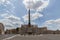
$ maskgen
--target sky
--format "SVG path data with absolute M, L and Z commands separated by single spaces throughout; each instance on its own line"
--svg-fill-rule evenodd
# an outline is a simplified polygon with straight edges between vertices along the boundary
M 38 25 L 38 27 L 46 27 L 50 30 L 55 30 L 59 29 L 60 31 L 60 7 L 59 3 L 60 5 L 60 0 L 0 0 L 0 22 L 4 24 L 5 28 L 5 31 L 7 29 L 11 29 L 19 27 L 21 27 L 21 24 L 27 24 L 28 20 L 28 10 L 30 7 L 31 11 L 31 24 L 36 25 Z

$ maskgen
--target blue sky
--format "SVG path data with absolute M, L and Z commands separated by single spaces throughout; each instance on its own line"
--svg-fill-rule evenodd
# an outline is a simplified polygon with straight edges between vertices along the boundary
M 27 14 L 27 10 L 24 4 L 23 4 L 23 0 L 14 0 L 14 1 L 13 0 L 8 0 L 9 1 L 7 5 L 7 1 L 4 2 L 4 1 L 3 2 L 2 1 L 0 1 L 0 20 L 1 20 L 1 22 L 3 22 L 3 23 L 7 23 L 6 25 L 7 27 L 6 27 L 8 30 L 9 28 L 15 28 L 18 27 L 18 26 L 21 26 L 19 24 L 24 24 L 24 19 L 22 17 Z M 57 29 L 60 29 L 60 5 L 59 5 L 60 4 L 60 0 L 49 0 L 49 3 L 48 6 L 41 11 L 40 11 L 41 13 L 40 14 L 44 15 L 42 17 L 39 17 L 31 22 L 34 22 L 36 25 L 38 25 L 39 27 L 46 26 L 48 27 L 48 29 L 51 29 L 51 30 L 57 30 Z M 9 23 L 3 21 L 11 20 L 10 21 L 8 21 Z M 18 23 L 15 24 L 15 23 L 14 23 L 15 21 L 17 22 L 18 21 Z M 13 20 L 14 22 L 11 24 L 11 22 Z M 12 25 L 17 27 L 11 27 Z M 10 18 L 14 18 L 10 20 Z M 13 19 L 16 19 L 16 20 L 13 20 Z M 11 25 L 9 25 L 10 23 Z M 9 3 L 9 2 L 11 2 Z M 7 15 L 9 15 L 7 16 Z M 9 18 L 9 17 L 11 17 Z M 19 22 L 21 22 L 19 23 Z M 14 25 L 13 24 L 14 23 Z M 12 16 L 13 16 L 13 17 Z M 18 20 L 17 20 L 18 19 Z M 17 20 L 17 21 L 16 21 Z M 8 26 L 7 26 L 8 25 Z

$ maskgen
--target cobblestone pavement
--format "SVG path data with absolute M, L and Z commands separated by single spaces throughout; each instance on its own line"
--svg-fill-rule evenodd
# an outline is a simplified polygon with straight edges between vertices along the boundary
M 4 39 L 5 40 L 60 40 L 60 34 L 45 34 L 41 35 L 43 34 L 39 35 L 18 35 L 20 34 L 10 37 Z M 3 40 L 3 39 L 2 39 L 2 40 Z
M 6 35 L 0 35 L 0 40 L 2 40 L 9 37 L 16 35 L 14 34 L 8 34 Z

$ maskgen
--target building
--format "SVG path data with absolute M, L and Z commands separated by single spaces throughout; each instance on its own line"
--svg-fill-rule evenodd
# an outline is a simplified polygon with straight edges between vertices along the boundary
M 5 34 L 17 34 L 17 30 L 15 29 L 9 29 L 11 30 L 7 30 L 6 29 Z
M 27 25 L 23 25 L 22 24 L 20 33 L 23 34 L 37 34 L 38 32 L 38 27 L 35 25 L 29 25 L 31 26 Z
M 47 28 L 48 27 L 40 27 L 42 28 L 38 28 L 38 33 L 41 34 L 46 34 Z
M 1 22 L 0 25 L 0 34 L 4 34 L 4 26 Z

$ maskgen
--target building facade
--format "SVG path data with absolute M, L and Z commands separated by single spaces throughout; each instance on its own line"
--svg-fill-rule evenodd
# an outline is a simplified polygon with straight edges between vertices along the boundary
M 23 34 L 33 34 L 33 35 L 38 33 L 38 29 L 37 25 L 31 25 L 29 28 L 29 25 L 22 25 L 20 31 L 21 29 L 20 33 Z
M 1 22 L 0 25 L 0 34 L 4 34 L 5 33 L 4 30 L 4 26 Z

